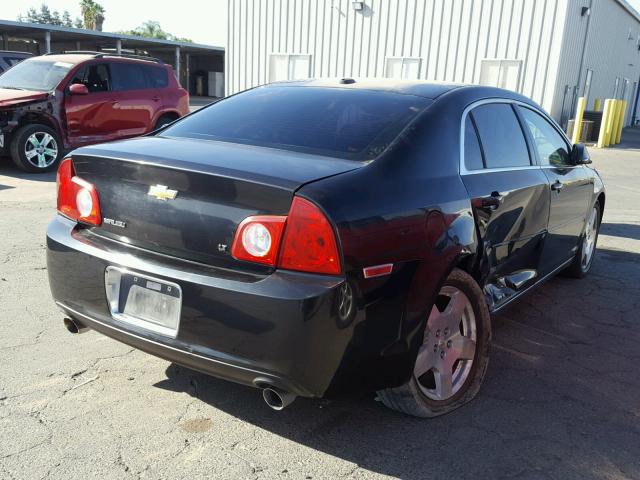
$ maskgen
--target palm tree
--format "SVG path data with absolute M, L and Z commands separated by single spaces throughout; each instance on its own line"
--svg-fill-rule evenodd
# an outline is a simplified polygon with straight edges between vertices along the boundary
M 80 0 L 81 13 L 84 21 L 84 27 L 87 29 L 102 31 L 102 26 L 105 18 L 104 14 L 105 10 L 102 6 L 93 0 Z

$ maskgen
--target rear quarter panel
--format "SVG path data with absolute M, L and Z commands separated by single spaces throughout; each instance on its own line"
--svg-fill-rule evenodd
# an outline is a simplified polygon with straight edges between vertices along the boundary
M 474 254 L 477 248 L 475 226 L 467 193 L 457 170 L 459 154 L 456 123 L 442 118 L 440 109 L 430 107 L 382 156 L 364 168 L 307 185 L 298 192 L 321 205 L 335 224 L 343 252 L 345 273 L 357 296 L 358 312 L 349 328 L 354 332 L 347 358 L 352 358 L 352 366 L 346 365 L 336 380 L 335 389 L 372 388 L 404 383 L 410 374 L 417 350 L 420 345 L 428 312 L 442 283 L 460 258 Z M 392 262 L 395 266 L 390 276 L 364 279 L 363 268 Z M 366 360 L 372 366 L 367 373 L 355 366 Z

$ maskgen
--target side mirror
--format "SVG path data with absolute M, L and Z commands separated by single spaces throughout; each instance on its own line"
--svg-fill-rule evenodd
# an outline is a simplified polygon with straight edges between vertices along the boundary
M 571 161 L 573 165 L 584 165 L 593 163 L 586 148 L 583 144 L 574 144 L 571 154 Z
M 89 91 L 86 85 L 77 83 L 73 84 L 69 87 L 69 91 L 71 95 L 88 95 Z

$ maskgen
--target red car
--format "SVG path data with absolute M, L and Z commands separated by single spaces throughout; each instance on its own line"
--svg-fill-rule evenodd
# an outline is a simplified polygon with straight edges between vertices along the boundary
M 142 57 L 101 53 L 73 53 L 40 56 L 23 61 L 0 75 L 0 155 L 9 155 L 18 167 L 29 172 L 43 172 L 55 169 L 64 152 L 76 147 L 145 134 L 166 125 L 189 112 L 189 93 L 179 85 L 170 66 L 149 57 Z

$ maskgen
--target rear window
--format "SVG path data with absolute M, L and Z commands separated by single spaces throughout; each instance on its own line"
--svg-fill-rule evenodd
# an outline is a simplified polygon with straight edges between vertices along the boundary
M 364 161 L 374 159 L 393 141 L 406 125 L 431 103 L 429 99 L 411 95 L 342 88 L 292 87 L 281 86 L 258 88 L 230 97 L 187 117 L 161 132 L 161 136 L 198 138 L 284 149 Z

